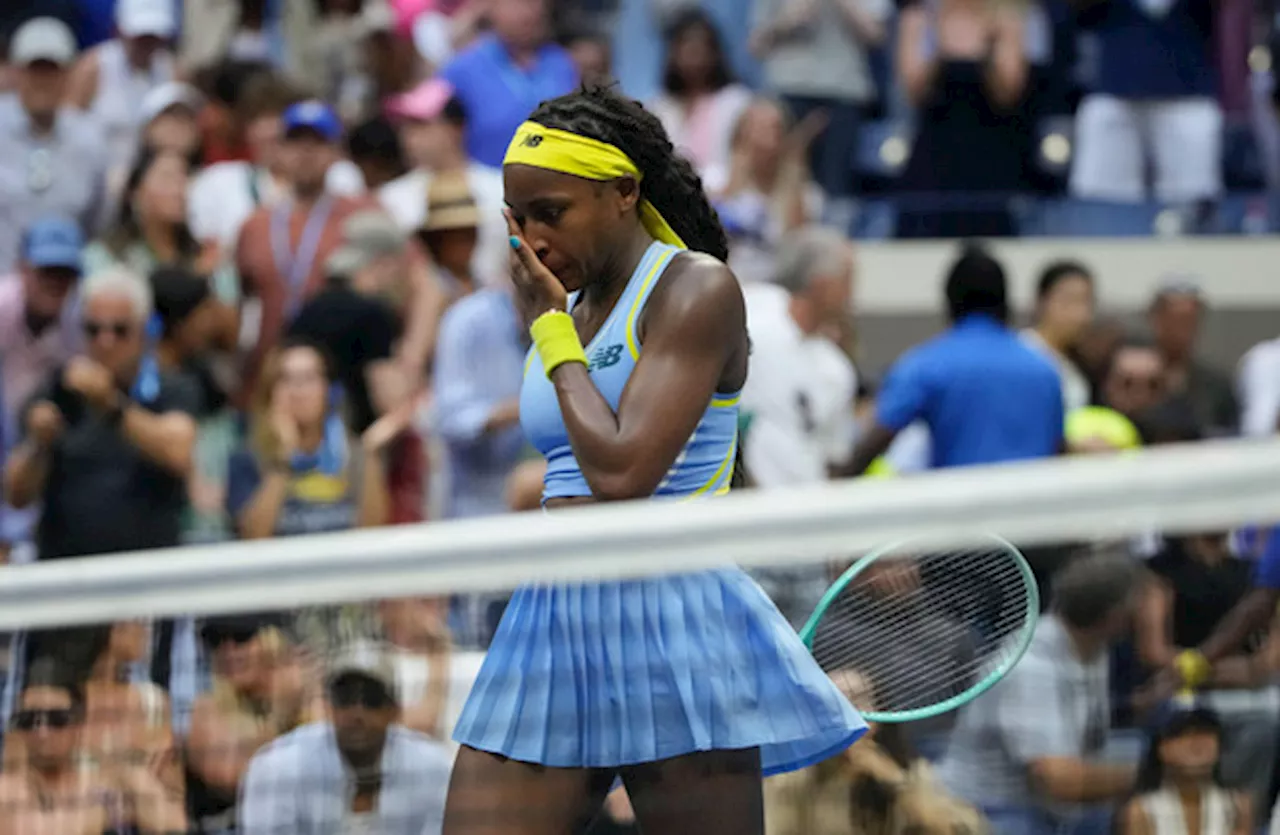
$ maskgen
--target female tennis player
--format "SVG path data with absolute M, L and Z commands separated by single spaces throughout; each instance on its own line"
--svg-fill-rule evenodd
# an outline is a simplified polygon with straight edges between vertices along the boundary
M 863 720 L 814 662 L 794 632 L 755 583 L 735 568 L 620 582 L 535 584 L 516 590 L 454 733 L 462 748 L 455 763 L 445 815 L 445 835 L 563 835 L 581 832 L 618 776 L 625 782 L 642 829 L 654 835 L 749 835 L 762 832 L 761 776 L 808 766 L 847 748 L 866 730 Z M 735 470 L 738 394 L 747 373 L 748 349 L 743 297 L 727 266 L 725 236 L 689 163 L 677 157 L 658 120 L 636 103 L 600 87 L 544 102 L 518 130 L 503 161 L 514 279 L 533 337 L 519 408 L 524 431 L 545 457 L 544 506 L 550 510 L 591 502 L 644 498 L 693 499 L 727 493 Z

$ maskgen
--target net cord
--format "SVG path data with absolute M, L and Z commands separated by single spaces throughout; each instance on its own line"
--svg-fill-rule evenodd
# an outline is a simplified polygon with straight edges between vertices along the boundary
M 777 568 L 847 558 L 902 539 L 944 547 L 973 546 L 995 533 L 1022 546 L 1057 542 L 1117 538 L 1159 531 L 1174 533 L 1220 529 L 1280 519 L 1280 440 L 1231 440 L 1165 448 L 1118 456 L 1085 456 L 1000 466 L 944 470 L 901 479 L 860 479 L 779 491 L 750 490 L 705 502 L 642 501 L 510 516 L 90 557 L 0 568 L 0 631 L 115 621 L 132 618 L 260 611 L 404 596 L 506 590 L 525 582 L 592 581 L 691 571 L 732 564 Z

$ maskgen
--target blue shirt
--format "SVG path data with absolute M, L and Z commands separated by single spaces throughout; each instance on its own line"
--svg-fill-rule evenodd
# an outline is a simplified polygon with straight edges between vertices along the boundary
M 1262 553 L 1256 566 L 1254 577 L 1254 585 L 1258 587 L 1280 591 L 1280 526 L 1270 528 L 1264 533 L 1265 541 Z
M 449 308 L 442 319 L 437 344 L 434 375 L 435 395 L 433 425 L 448 449 L 449 499 L 445 514 L 451 518 L 469 517 L 507 512 L 505 489 L 507 477 L 525 449 L 523 435 L 518 424 L 494 433 L 485 433 L 485 425 L 496 406 L 519 397 L 526 348 L 519 319 L 509 292 L 487 288 L 465 297 Z
M 932 440 L 932 467 L 988 464 L 1051 456 L 1060 452 L 1064 426 L 1064 411 L 1059 376 L 1050 362 L 1021 341 L 1017 334 L 992 317 L 971 314 L 943 334 L 908 351 L 892 368 L 877 399 L 877 422 L 897 432 L 919 419 L 928 426 Z
M 1094 91 L 1128 99 L 1150 99 L 1215 95 L 1217 72 L 1211 58 L 1211 38 L 1214 10 L 1209 0 L 1108 0 L 1082 15 L 1082 24 L 1096 33 L 1099 51 L 1097 76 Z
M 578 84 L 578 72 L 565 49 L 553 44 L 543 46 L 530 67 L 522 68 L 513 63 L 507 50 L 495 36 L 489 34 L 462 52 L 443 68 L 440 75 L 453 86 L 466 111 L 466 148 L 471 159 L 486 165 L 501 168 L 507 147 L 519 125 L 524 122 L 540 102 L 572 92 Z

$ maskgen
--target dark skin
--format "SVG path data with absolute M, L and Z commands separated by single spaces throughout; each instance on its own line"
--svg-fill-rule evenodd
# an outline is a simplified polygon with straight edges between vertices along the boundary
M 553 501 L 549 506 L 650 497 L 693 431 L 714 393 L 737 391 L 746 379 L 748 352 L 744 302 L 736 279 L 723 262 L 691 251 L 676 256 L 653 291 L 636 328 L 644 349 L 614 412 L 597 389 L 582 363 L 565 363 L 551 376 L 572 448 L 593 495 Z M 445 814 L 443 835 L 561 835 L 583 831 L 600 809 L 616 775 L 622 777 L 643 831 L 665 835 L 757 835 L 764 831 L 759 750 L 707 751 L 618 769 L 554 768 L 516 761 L 463 746 L 455 762 Z M 548 311 L 566 309 L 568 292 L 583 290 L 572 316 L 584 346 L 601 329 L 652 240 L 637 218 L 638 185 L 632 177 L 604 183 L 513 164 L 504 170 L 509 226 L 520 247 L 513 253 L 512 271 L 520 309 L 527 322 Z

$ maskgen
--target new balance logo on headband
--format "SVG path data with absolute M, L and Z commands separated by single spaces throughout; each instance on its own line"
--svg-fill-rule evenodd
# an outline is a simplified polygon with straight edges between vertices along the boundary
M 522 147 L 536 148 L 540 145 L 544 137 L 538 134 L 529 134 L 524 137 L 521 143 Z

